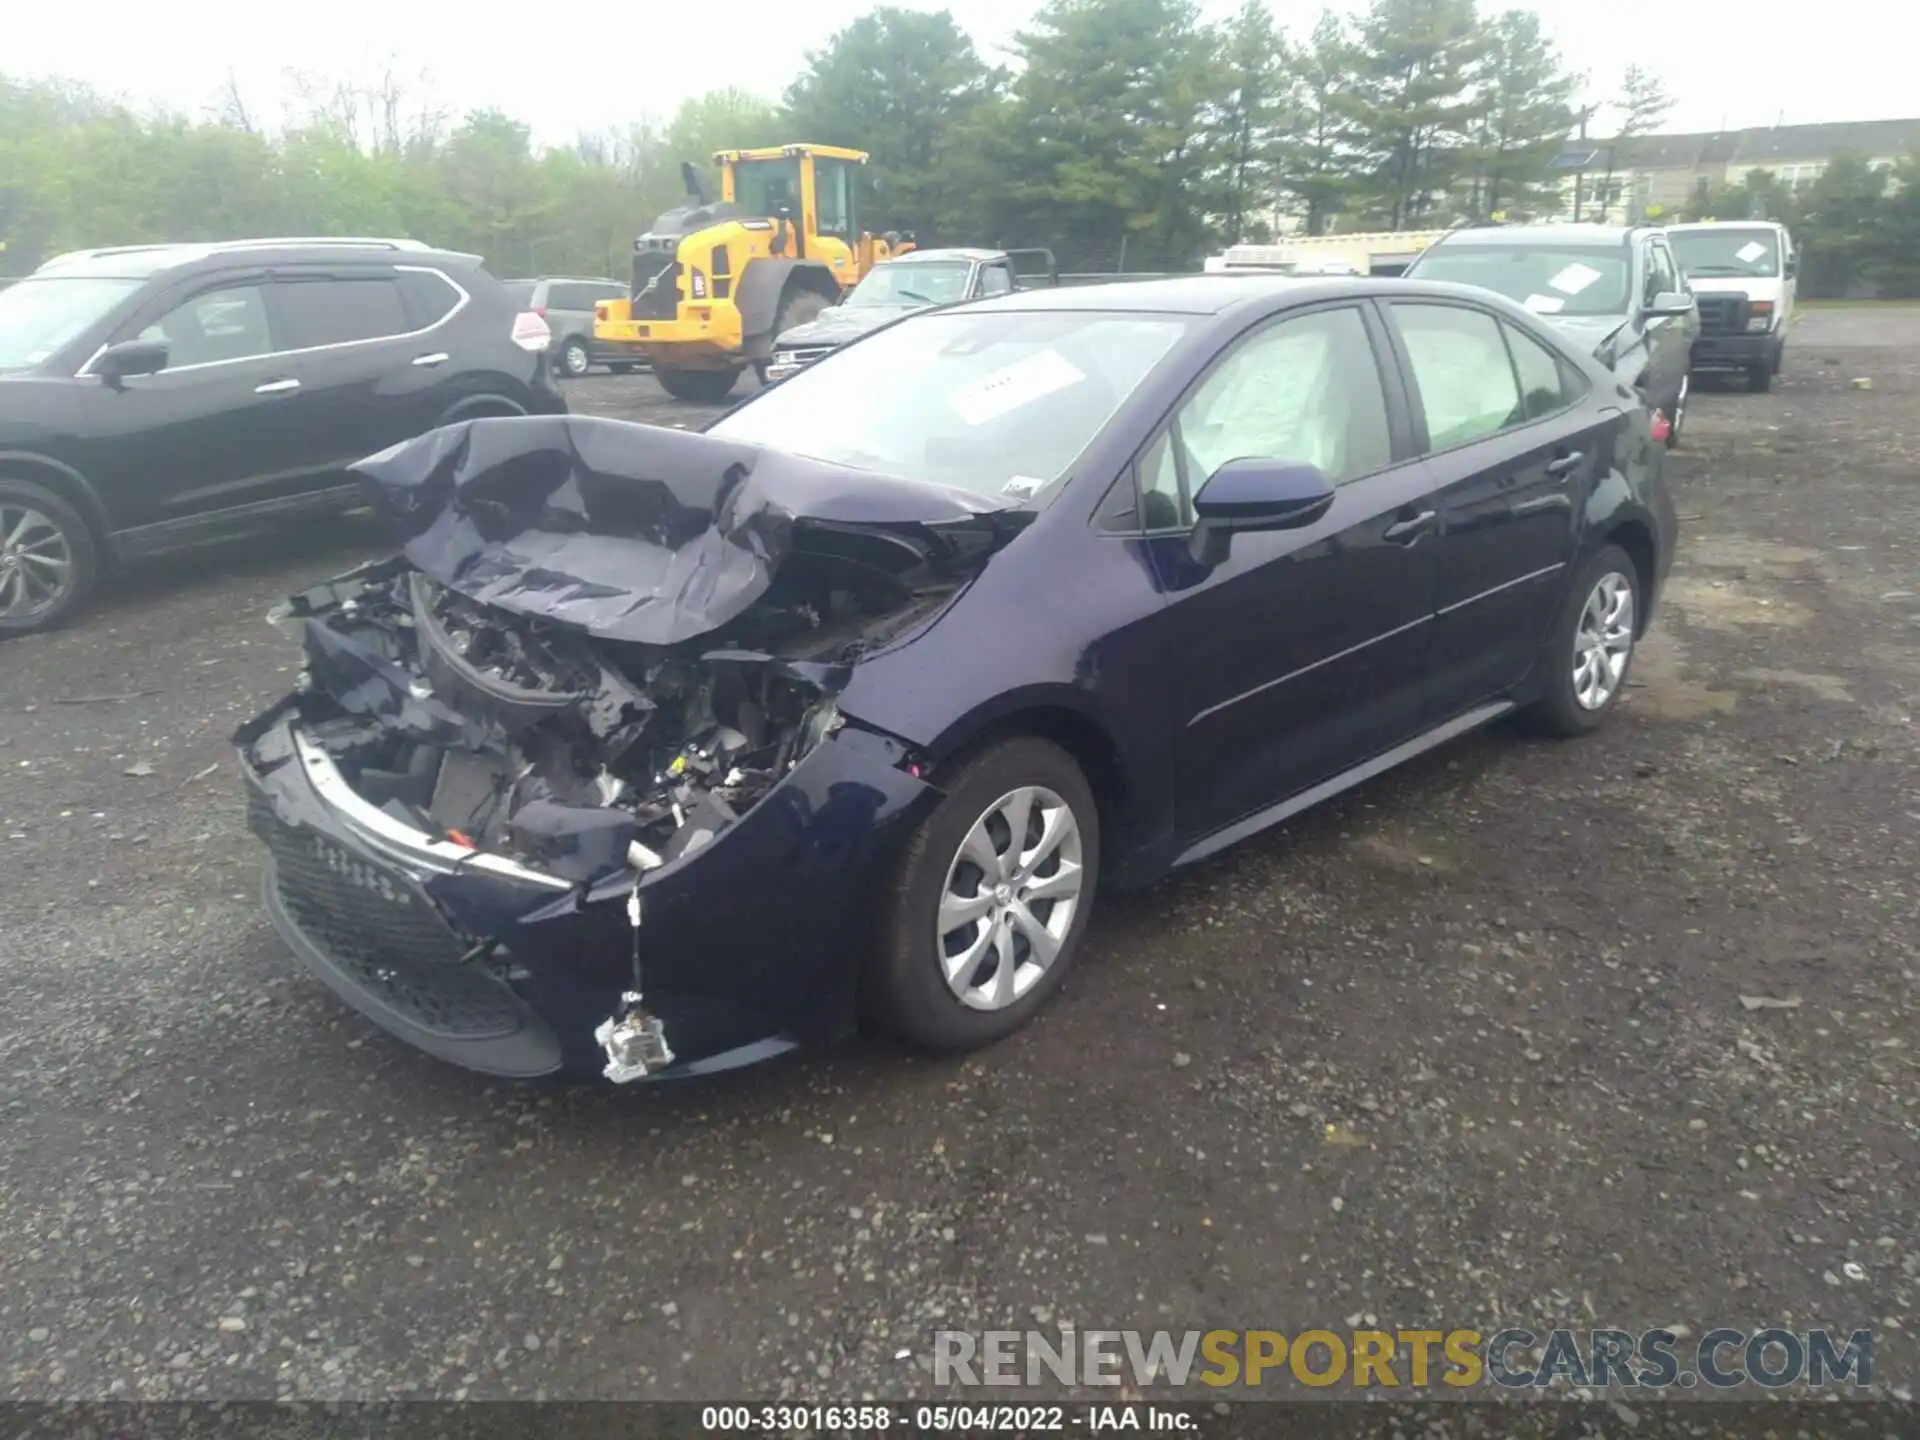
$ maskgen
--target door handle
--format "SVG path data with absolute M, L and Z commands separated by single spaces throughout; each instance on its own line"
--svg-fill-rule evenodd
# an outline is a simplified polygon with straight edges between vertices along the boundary
M 270 394 L 291 392 L 300 388 L 300 381 L 296 378 L 284 378 L 263 383 L 255 387 L 254 393 L 263 395 Z
M 448 360 L 451 356 L 446 352 L 436 352 L 417 357 L 411 362 L 414 366 L 423 367 L 429 367 L 438 365 Z
M 1547 477 L 1562 478 L 1572 473 L 1584 458 L 1582 452 L 1574 451 L 1554 458 L 1544 466 Z
M 1436 511 L 1426 509 L 1413 516 L 1399 520 L 1389 525 L 1383 533 L 1383 539 L 1390 543 L 1411 546 L 1431 528 L 1436 518 Z

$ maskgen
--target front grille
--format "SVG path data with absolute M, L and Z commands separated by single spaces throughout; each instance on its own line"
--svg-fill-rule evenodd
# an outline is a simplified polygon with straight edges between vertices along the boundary
M 832 352 L 833 346 L 798 346 L 780 352 L 791 356 L 794 362 L 803 366 L 812 364 Z
M 631 314 L 635 320 L 670 320 L 676 318 L 679 300 L 681 267 L 675 258 L 674 249 L 670 247 L 663 249 L 636 250 L 634 257 L 634 278 Z
M 1700 295 L 1696 297 L 1703 335 L 1728 335 L 1745 333 L 1748 317 L 1748 298 L 1742 295 Z

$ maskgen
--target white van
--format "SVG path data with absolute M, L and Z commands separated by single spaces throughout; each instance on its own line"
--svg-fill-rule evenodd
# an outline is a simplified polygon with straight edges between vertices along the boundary
M 1798 255 L 1786 226 L 1770 221 L 1718 221 L 1666 226 L 1669 243 L 1697 299 L 1702 328 L 1692 347 L 1692 370 L 1744 371 L 1753 390 L 1766 391 L 1781 368 L 1787 328 L 1793 316 Z

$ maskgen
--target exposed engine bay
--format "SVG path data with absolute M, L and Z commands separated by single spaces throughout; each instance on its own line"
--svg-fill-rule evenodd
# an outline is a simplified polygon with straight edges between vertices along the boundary
M 732 622 L 695 642 L 663 647 L 599 639 L 568 625 L 522 617 L 476 603 L 398 559 L 371 566 L 295 597 L 275 612 L 275 623 L 304 631 L 309 662 L 300 682 L 305 734 L 328 752 L 360 798 L 424 832 L 581 882 L 626 866 L 646 870 L 696 852 L 760 800 L 790 768 L 843 723 L 832 701 L 854 658 L 933 612 L 953 583 L 914 584 L 842 552 L 791 553 L 767 593 Z

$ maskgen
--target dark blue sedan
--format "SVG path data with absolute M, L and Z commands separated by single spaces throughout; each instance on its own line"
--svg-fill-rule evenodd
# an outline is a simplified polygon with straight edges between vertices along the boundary
M 1019 294 L 901 320 L 749 400 L 699 434 L 573 416 L 473 421 L 394 448 L 360 466 L 405 542 L 402 554 L 297 595 L 272 618 L 301 637 L 307 659 L 294 693 L 238 732 L 254 830 L 268 846 L 265 905 L 289 947 L 342 997 L 403 1040 L 475 1070 L 521 1077 L 579 1068 L 630 1081 L 722 1069 L 845 1032 L 862 1012 L 924 1046 L 962 1049 L 998 1040 L 1033 1016 L 1075 960 L 1099 893 L 1149 882 L 1510 711 L 1562 737 L 1591 732 L 1617 702 L 1670 562 L 1676 526 L 1647 409 L 1604 369 L 1520 308 L 1482 290 L 1406 281 L 1199 278 Z

